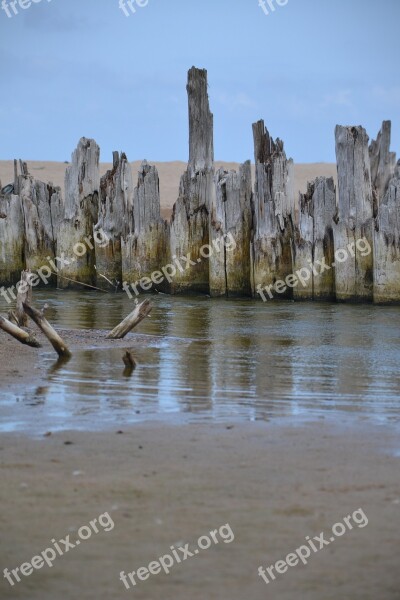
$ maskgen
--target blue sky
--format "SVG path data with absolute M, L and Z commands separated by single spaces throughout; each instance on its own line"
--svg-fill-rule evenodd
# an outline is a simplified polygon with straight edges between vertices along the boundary
M 117 0 L 38 0 L 35 4 L 10 18 L 0 9 L 0 159 L 19 157 L 29 160 L 68 160 L 80 136 L 93 137 L 101 146 L 101 160 L 110 162 L 112 150 L 125 150 L 131 160 L 188 160 L 188 138 L 186 84 L 187 71 L 192 65 L 208 69 L 210 102 L 215 124 L 215 158 L 221 160 L 243 161 L 253 156 L 251 123 L 263 117 L 272 135 L 284 139 L 287 153 L 297 162 L 334 161 L 334 128 L 337 123 L 363 125 L 374 138 L 383 119 L 393 119 L 392 149 L 400 152 L 400 79 L 398 61 L 400 54 L 400 0 L 289 0 L 284 7 L 273 0 L 277 9 L 266 16 L 255 0 L 151 0 L 128 18 L 119 8 Z

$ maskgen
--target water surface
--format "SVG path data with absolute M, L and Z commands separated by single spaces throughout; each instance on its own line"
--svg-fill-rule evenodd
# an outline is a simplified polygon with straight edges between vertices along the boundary
M 130 377 L 124 374 L 121 348 L 76 350 L 68 364 L 54 370 L 55 354 L 47 345 L 43 350 L 40 359 L 47 370 L 47 377 L 40 387 L 16 388 L 15 393 L 0 393 L 0 428 L 4 431 L 41 431 L 63 429 L 102 429 L 145 420 L 222 421 L 283 419 L 287 422 L 334 416 L 344 422 L 351 417 L 383 422 L 400 422 L 400 339 L 400 308 L 316 303 L 275 302 L 267 304 L 251 300 L 210 299 L 203 297 L 173 297 L 161 295 L 153 297 L 154 307 L 151 318 L 139 325 L 138 332 L 147 335 L 149 343 L 144 344 L 133 335 L 127 338 L 126 348 L 133 349 L 139 365 Z M 36 305 L 46 300 L 52 306 L 46 315 L 57 327 L 79 329 L 110 329 L 132 310 L 133 304 L 125 294 L 80 293 L 43 290 L 35 293 Z

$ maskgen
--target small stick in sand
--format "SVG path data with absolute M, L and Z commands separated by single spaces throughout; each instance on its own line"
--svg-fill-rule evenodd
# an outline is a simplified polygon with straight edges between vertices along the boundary
M 3 317 L 0 317 L 0 328 L 7 333 L 17 340 L 21 343 L 28 346 L 37 348 L 41 347 L 41 345 L 34 336 L 26 332 L 20 328 Z
M 43 315 L 42 312 L 37 310 L 28 303 L 24 302 L 23 305 L 24 309 L 27 314 L 36 324 L 46 336 L 59 356 L 72 356 L 66 344 L 53 328 Z
M 107 339 L 122 339 L 137 325 L 145 318 L 149 315 L 152 309 L 152 305 L 150 300 L 146 299 L 140 304 L 116 327 L 107 335 Z

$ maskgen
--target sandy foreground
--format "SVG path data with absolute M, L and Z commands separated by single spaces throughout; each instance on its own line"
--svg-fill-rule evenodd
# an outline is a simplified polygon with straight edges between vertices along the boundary
M 280 600 L 398 600 L 400 596 L 399 552 L 400 493 L 398 433 L 394 428 L 354 419 L 349 423 L 322 419 L 299 427 L 288 421 L 204 425 L 142 424 L 95 433 L 60 432 L 38 438 L 13 434 L 0 435 L 0 519 L 1 527 L 0 568 L 16 569 L 68 535 L 74 544 L 79 528 L 108 511 L 115 528 L 107 532 L 98 525 L 99 532 L 55 560 L 52 569 L 46 565 L 12 586 L 4 579 L 0 578 L 0 599 L 67 600 L 72 598 L 106 600 L 134 597 L 139 599 L 232 600 L 276 598 Z M 193 551 L 199 538 L 228 523 L 235 536 L 229 544 L 222 541 L 172 567 L 170 573 L 153 575 L 128 590 L 119 579 L 120 571 L 133 572 L 188 542 Z M 355 526 L 309 558 L 307 565 L 292 567 L 267 585 L 258 575 L 258 567 L 276 563 L 323 531 L 329 541 L 332 526 L 361 508 L 369 521 L 366 527 Z M 0 378 L 2 390 L 21 388 L 26 382 L 39 383 L 44 374 L 36 368 L 31 349 L 20 346 L 3 335 L 0 350 Z M 93 332 L 62 332 L 72 349 L 95 339 Z
M 338 427 L 324 422 L 299 428 L 260 423 L 245 424 L 228 429 L 226 425 L 191 426 L 142 425 L 116 432 L 89 433 L 63 432 L 38 440 L 3 434 L 0 447 L 1 491 L 1 568 L 14 569 L 51 546 L 50 539 L 60 540 L 69 534 L 71 543 L 77 540 L 77 530 L 107 511 L 115 525 L 111 531 L 101 531 L 55 560 L 53 568 L 45 566 L 11 587 L 4 578 L 0 585 L 1 599 L 115 599 L 133 597 L 141 599 L 261 599 L 265 598 L 323 600 L 394 600 L 399 598 L 398 543 L 400 485 L 398 476 L 399 459 L 391 455 L 396 436 L 370 427 Z M 332 526 L 360 507 L 368 518 L 368 526 L 352 529 L 310 557 L 307 565 L 293 567 L 268 585 L 256 574 L 259 565 L 270 566 L 294 551 L 310 537 L 326 532 L 328 541 Z M 231 543 L 221 542 L 172 567 L 169 574 L 152 575 L 127 591 L 119 579 L 119 571 L 135 571 L 187 542 L 193 550 L 199 537 L 228 523 L 235 536 Z
M 163 218 L 169 219 L 171 215 L 173 206 L 177 199 L 178 195 L 180 177 L 186 169 L 186 163 L 177 161 L 173 162 L 153 162 L 149 160 L 149 164 L 155 164 L 159 173 L 160 183 L 161 210 Z M 295 190 L 305 192 L 307 188 L 307 182 L 318 176 L 334 177 L 336 182 L 336 165 L 329 163 L 316 163 L 314 164 L 295 164 Z M 64 163 L 44 161 L 27 161 L 30 172 L 35 178 L 46 182 L 50 182 L 64 190 L 64 180 L 65 170 L 68 165 Z M 3 186 L 13 181 L 13 161 L 0 161 L 0 180 Z M 223 167 L 227 170 L 238 170 L 239 163 L 216 161 L 216 169 Z M 101 163 L 100 168 L 101 176 L 108 170 L 112 168 L 112 163 Z M 132 166 L 134 178 L 142 161 L 133 161 Z

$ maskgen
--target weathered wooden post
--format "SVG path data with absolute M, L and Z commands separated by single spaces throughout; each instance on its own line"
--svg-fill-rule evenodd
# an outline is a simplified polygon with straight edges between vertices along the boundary
M 299 283 L 293 288 L 294 299 L 302 299 L 331 300 L 335 298 L 335 287 L 334 250 L 333 230 L 336 211 L 336 193 L 333 178 L 318 177 L 313 182 L 308 184 L 308 191 L 304 194 L 300 194 L 300 206 L 299 223 L 295 230 L 294 257 L 294 272 Z
M 58 286 L 64 288 L 77 286 L 69 279 L 92 285 L 96 283 L 94 226 L 96 225 L 98 217 L 98 201 L 100 184 L 99 165 L 100 150 L 95 141 L 91 139 L 82 138 L 72 156 L 72 164 L 67 168 L 65 178 L 65 204 L 57 239 L 57 256 L 63 256 L 63 264 L 59 266 Z M 96 234 L 100 240 L 101 235 Z
M 391 121 L 383 121 L 382 127 L 379 132 L 376 140 L 372 140 L 369 149 L 371 172 L 371 178 L 374 196 L 374 215 L 376 216 L 378 208 L 385 195 L 389 182 L 394 175 L 396 164 L 396 154 L 390 151 L 391 135 Z
M 147 161 L 143 161 L 138 174 L 138 181 L 133 193 L 133 208 L 127 220 L 129 226 L 123 236 L 122 245 L 122 264 L 124 288 L 128 287 L 136 295 L 152 289 L 165 292 L 169 291 L 169 282 L 162 270 L 170 261 L 170 249 L 169 226 L 168 222 L 161 218 L 160 203 L 159 179 L 156 167 L 149 165 Z
M 24 219 L 19 196 L 13 193 L 2 195 L 0 194 L 0 286 L 8 286 L 19 281 L 21 273 L 25 268 L 24 249 Z M 7 294 L 7 290 L 3 290 L 4 297 L 8 302 L 16 299 L 11 297 Z
M 40 276 L 36 278 L 36 285 L 41 283 L 56 282 L 56 275 L 50 275 L 50 271 L 55 272 L 51 264 L 56 255 L 56 238 L 63 206 L 60 188 L 37 180 L 29 174 L 26 163 L 20 161 L 21 174 L 16 176 L 13 187 L 18 191 L 24 218 L 24 248 L 26 268 L 34 272 L 39 271 Z
M 248 161 L 239 167 L 239 172 L 232 171 L 228 172 L 221 168 L 216 172 L 216 190 L 215 201 L 210 208 L 210 295 L 215 296 L 251 296 L 250 252 L 252 220 L 252 196 L 251 163 Z
M 278 139 L 274 142 L 265 126 L 262 120 L 253 125 L 256 173 L 255 183 L 253 236 L 252 253 L 252 281 L 253 295 L 265 299 L 293 297 L 293 288 L 285 284 L 280 284 L 293 272 L 292 251 L 293 227 L 298 211 L 295 210 L 293 160 L 287 160 L 282 141 Z M 278 290 L 273 286 L 278 282 Z
M 133 183 L 131 167 L 124 153 L 113 152 L 113 168 L 102 177 L 100 182 L 99 217 L 95 230 L 103 233 L 103 239 L 97 241 L 95 248 L 96 256 L 97 285 L 109 289 L 111 284 L 117 287 L 117 282 L 122 283 L 122 237 L 124 229 L 129 226 L 128 220 L 132 220 L 133 192 Z
M 189 70 L 187 87 L 189 110 L 189 161 L 187 170 L 181 178 L 179 196 L 174 206 L 171 224 L 171 256 L 173 260 L 183 257 L 188 258 L 183 269 L 178 268 L 171 283 L 171 290 L 175 293 L 191 291 L 209 293 L 209 260 L 204 255 L 203 248 L 209 244 L 209 208 L 214 201 L 215 193 L 213 139 L 213 116 L 210 111 L 207 87 L 207 71 L 194 68 Z
M 374 234 L 374 303 L 395 303 L 400 302 L 400 160 L 395 170 L 394 176 L 390 181 L 387 188 L 385 196 L 380 204 Z
M 373 254 L 372 249 L 373 237 L 372 233 L 373 225 L 373 201 L 368 144 L 368 136 L 364 128 L 337 126 L 335 131 L 338 178 L 338 205 L 337 224 L 334 228 L 335 253 L 336 291 L 337 299 L 341 301 L 372 301 L 373 291 Z M 364 240 L 365 250 L 357 248 L 361 245 L 360 240 Z

